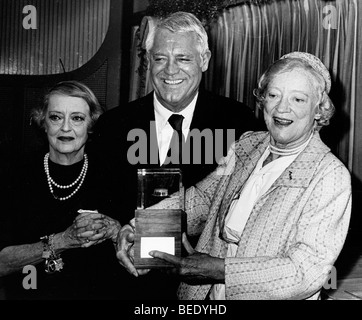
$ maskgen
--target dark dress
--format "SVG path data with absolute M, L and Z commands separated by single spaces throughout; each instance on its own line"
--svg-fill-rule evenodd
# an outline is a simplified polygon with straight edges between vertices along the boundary
M 45 152 L 24 157 L 21 161 L 14 163 L 15 170 L 10 174 L 10 178 L 3 190 L 3 209 L 1 215 L 0 249 L 10 245 L 17 245 L 38 242 L 41 236 L 65 231 L 72 223 L 78 214 L 76 210 L 83 209 L 97 210 L 100 212 L 117 219 L 112 209 L 112 205 L 108 198 L 107 187 L 103 180 L 101 168 L 97 168 L 90 157 L 88 171 L 82 186 L 76 194 L 68 200 L 60 201 L 53 198 L 48 187 L 43 161 Z M 118 299 L 123 271 L 116 258 L 112 240 L 107 240 L 102 243 L 88 248 L 78 248 L 66 250 L 60 254 L 65 264 L 62 271 L 51 274 L 45 274 L 43 262 L 37 265 L 37 289 L 31 289 L 25 290 L 22 285 L 23 278 L 27 275 L 20 272 L 4 277 L 5 287 L 7 299 Z M 69 184 L 74 181 L 81 171 L 83 165 L 83 161 L 70 166 L 62 166 L 49 161 L 50 176 L 59 184 Z M 70 194 L 71 189 L 67 189 L 64 195 Z M 54 192 L 61 196 L 55 187 Z

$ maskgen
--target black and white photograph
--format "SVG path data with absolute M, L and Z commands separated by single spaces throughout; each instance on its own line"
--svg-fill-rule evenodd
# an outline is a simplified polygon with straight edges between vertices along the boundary
M 228 318 L 242 306 L 241 300 L 362 300 L 362 2 L 358 0 L 0 0 L 0 291 L 0 301 L 118 300 L 127 319 L 170 318 L 179 316 Z

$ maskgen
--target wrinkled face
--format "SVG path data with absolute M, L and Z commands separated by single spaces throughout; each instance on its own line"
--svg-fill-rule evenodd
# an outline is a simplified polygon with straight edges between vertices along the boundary
M 293 71 L 277 74 L 271 81 L 266 91 L 264 107 L 264 118 L 268 129 L 272 138 L 270 142 L 280 148 L 292 148 L 297 147 L 305 142 L 309 137 L 314 125 L 314 119 L 316 119 L 318 98 L 316 90 L 313 86 L 311 76 L 308 72 L 302 69 L 294 69 Z
M 72 97 L 58 94 L 53 94 L 49 98 L 48 108 L 45 119 L 45 129 L 48 138 L 50 149 L 50 154 L 56 157 L 66 154 L 71 156 L 75 156 L 79 154 L 83 155 L 84 147 L 88 137 L 88 127 L 91 121 L 90 112 L 90 108 L 84 99 L 76 97 Z
M 152 83 L 157 97 L 164 107 L 174 112 L 178 112 L 185 108 L 190 103 L 197 93 L 202 76 L 202 72 L 207 70 L 211 53 L 208 50 L 202 57 L 199 51 L 199 46 L 195 32 L 177 33 L 173 33 L 162 28 L 155 36 L 153 46 L 148 56 L 150 70 Z

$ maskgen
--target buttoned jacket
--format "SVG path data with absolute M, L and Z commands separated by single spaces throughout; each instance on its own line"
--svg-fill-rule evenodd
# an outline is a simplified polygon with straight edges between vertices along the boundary
M 235 257 L 226 257 L 228 243 L 221 236 L 225 219 L 233 199 L 237 198 L 246 182 L 269 143 L 270 137 L 267 132 L 247 132 L 232 147 L 217 169 L 194 187 L 189 188 L 186 195 L 187 231 L 189 235 L 200 235 L 196 250 L 216 257 L 225 258 L 225 277 L 226 299 L 316 299 L 322 287 L 327 280 L 331 269 L 341 250 L 347 234 L 351 210 L 351 181 L 349 171 L 321 140 L 319 134 L 315 133 L 309 144 L 286 169 L 265 194 L 258 199 L 248 219 L 241 237 Z M 178 295 L 180 299 L 205 299 L 212 285 L 190 285 L 183 283 L 179 286 Z M 164 208 L 169 205 L 165 201 Z

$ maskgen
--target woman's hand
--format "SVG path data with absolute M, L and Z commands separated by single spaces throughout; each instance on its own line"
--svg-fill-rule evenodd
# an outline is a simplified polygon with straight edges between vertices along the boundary
M 185 234 L 182 234 L 182 242 L 188 254 L 186 257 L 179 257 L 158 251 L 151 251 L 149 254 L 155 258 L 161 259 L 173 264 L 175 266 L 169 272 L 183 277 L 183 281 L 193 283 L 224 283 L 225 279 L 225 272 L 224 259 L 213 257 L 209 255 L 195 251 L 190 244 Z
M 115 244 L 117 237 L 119 229 L 120 231 L 121 226 L 118 221 L 96 211 L 90 210 L 79 210 L 78 212 L 80 213 L 75 219 L 72 225 L 65 231 L 63 235 L 66 240 L 71 247 L 83 247 L 85 248 L 97 244 L 101 243 L 107 239 L 111 239 Z

